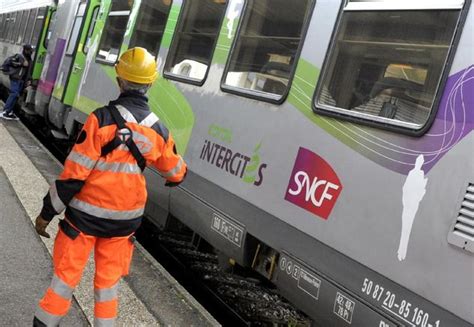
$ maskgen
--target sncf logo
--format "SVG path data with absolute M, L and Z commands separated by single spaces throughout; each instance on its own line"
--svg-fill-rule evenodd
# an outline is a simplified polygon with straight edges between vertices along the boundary
M 324 219 L 328 218 L 333 208 L 342 189 L 342 185 L 338 177 L 330 165 L 323 159 L 316 154 L 304 148 L 300 147 L 298 154 L 290 179 L 285 198 L 288 201 Z

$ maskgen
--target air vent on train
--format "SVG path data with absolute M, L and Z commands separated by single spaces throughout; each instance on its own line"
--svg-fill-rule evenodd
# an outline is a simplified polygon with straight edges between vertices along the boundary
M 448 242 L 463 249 L 472 253 L 474 253 L 474 184 L 470 183 L 465 194 L 458 216 L 448 236 Z

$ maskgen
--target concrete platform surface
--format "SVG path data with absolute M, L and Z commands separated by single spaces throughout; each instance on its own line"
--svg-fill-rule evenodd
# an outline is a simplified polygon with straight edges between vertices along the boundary
M 0 168 L 0 197 L 2 206 L 0 212 L 0 308 L 1 326 L 31 326 L 38 301 L 44 293 L 51 280 L 52 268 L 50 255 L 34 230 L 30 220 L 17 197 L 2 168 Z M 87 326 L 89 322 L 75 300 L 70 313 L 64 321 L 64 325 L 71 326 Z
M 20 122 L 0 120 L 0 167 L 3 171 L 0 214 L 0 234 L 0 245 L 4 247 L 13 242 L 8 254 L 4 252 L 0 256 L 0 317 L 6 317 L 3 310 L 17 309 L 17 315 L 5 324 L 4 320 L 0 321 L 1 326 L 28 326 L 37 301 L 50 282 L 52 275 L 50 255 L 52 251 L 53 240 L 57 230 L 57 217 L 49 225 L 47 231 L 52 235 L 52 239 L 39 238 L 35 233 L 32 222 L 41 210 L 43 198 L 47 192 L 50 185 L 62 170 L 61 164 L 55 160 Z M 116 326 L 219 326 L 218 322 L 184 289 L 166 271 L 145 249 L 138 245 L 135 250 L 130 275 L 121 281 L 119 295 L 119 318 Z M 94 270 L 93 259 L 89 261 L 80 284 L 75 290 L 74 298 L 78 305 L 62 326 L 90 325 L 93 320 L 93 280 Z M 22 268 L 25 272 L 15 274 L 15 267 Z M 21 239 L 25 246 L 16 246 Z M 21 286 L 23 290 L 21 295 L 17 290 Z M 8 201 L 2 195 L 8 193 Z M 12 268 L 5 268 L 7 262 Z M 33 297 L 29 302 L 23 299 Z M 30 275 L 35 275 L 33 280 Z

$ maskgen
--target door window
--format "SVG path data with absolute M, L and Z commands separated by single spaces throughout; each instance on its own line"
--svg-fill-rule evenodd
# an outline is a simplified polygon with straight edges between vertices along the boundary
M 102 62 L 110 64 L 114 64 L 117 60 L 120 53 L 120 50 L 126 30 L 131 10 L 133 5 L 133 1 L 127 0 L 113 0 L 108 18 L 103 31 L 102 37 L 97 55 L 97 59 Z
M 41 33 L 43 28 L 44 18 L 45 20 L 46 9 L 44 8 L 40 8 L 36 13 L 35 11 L 36 16 L 35 18 L 33 32 L 31 42 L 32 46 L 36 47 L 41 36 Z
M 66 55 L 72 55 L 74 52 L 79 38 L 86 7 L 86 3 L 81 3 L 79 6 L 74 22 L 68 44 L 66 52 Z

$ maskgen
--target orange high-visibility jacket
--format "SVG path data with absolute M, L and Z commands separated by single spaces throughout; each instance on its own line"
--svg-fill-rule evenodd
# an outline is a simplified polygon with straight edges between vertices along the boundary
M 108 108 L 104 107 L 93 112 L 88 118 L 72 150 L 66 159 L 63 172 L 51 187 L 45 198 L 41 214 L 44 219 L 50 220 L 65 209 L 67 220 L 84 233 L 100 237 L 124 236 L 133 233 L 140 225 L 147 197 L 146 181 L 138 164 L 126 145 L 121 145 L 105 157 L 101 157 L 102 148 L 117 136 L 117 127 Z M 171 186 L 178 184 L 185 178 L 187 167 L 181 156 L 177 154 L 175 144 L 171 135 L 155 114 L 150 111 L 146 97 L 134 92 L 127 92 L 114 101 L 110 102 L 109 106 L 115 106 L 133 134 L 133 139 L 148 165 L 155 167 Z

